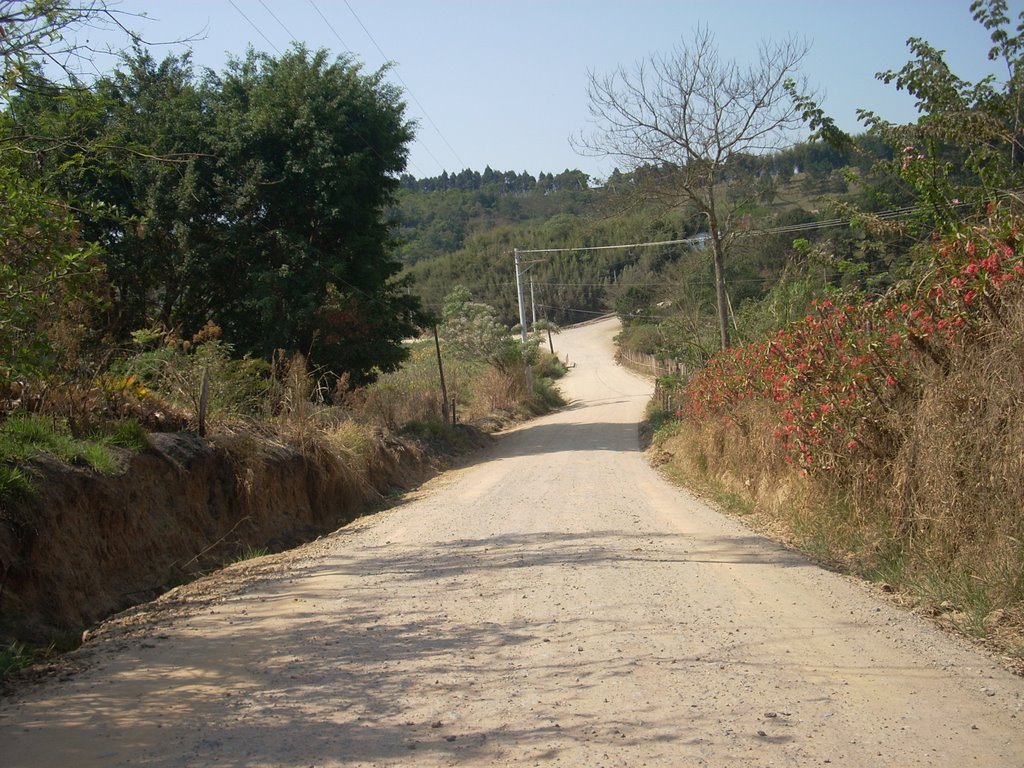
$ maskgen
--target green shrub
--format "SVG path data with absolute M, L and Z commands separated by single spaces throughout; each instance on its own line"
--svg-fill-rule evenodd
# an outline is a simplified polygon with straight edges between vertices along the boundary
M 539 377 L 534 380 L 533 387 L 533 394 L 529 404 L 531 411 L 540 414 L 545 413 L 565 405 L 565 400 L 551 379 L 546 377 Z
M 564 377 L 567 371 L 565 365 L 557 356 L 547 352 L 541 352 L 537 362 L 534 367 L 535 374 L 542 377 L 550 379 L 558 379 Z
M 265 361 L 249 357 L 233 359 L 231 346 L 215 338 L 194 345 L 174 340 L 157 349 L 142 352 L 117 364 L 115 372 L 121 375 L 138 377 L 148 388 L 171 402 L 192 412 L 197 413 L 204 372 L 208 375 L 209 387 L 207 413 L 209 417 L 268 415 L 268 394 L 271 388 L 271 365 Z

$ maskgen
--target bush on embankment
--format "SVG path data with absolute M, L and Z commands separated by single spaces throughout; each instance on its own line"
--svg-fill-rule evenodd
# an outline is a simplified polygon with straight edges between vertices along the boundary
M 755 507 L 797 543 L 822 556 L 923 597 L 967 631 L 991 634 L 1024 622 L 1024 266 L 1021 216 L 994 215 L 990 221 L 936 244 L 915 280 L 902 283 L 879 298 L 835 298 L 815 304 L 812 314 L 763 341 L 722 352 L 676 392 L 677 421 L 662 430 L 659 445 L 675 467 L 691 479 L 708 480 L 756 502 Z

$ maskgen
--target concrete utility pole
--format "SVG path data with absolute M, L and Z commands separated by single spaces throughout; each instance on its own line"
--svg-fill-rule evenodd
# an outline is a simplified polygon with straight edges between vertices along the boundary
M 525 310 L 522 282 L 521 257 L 518 249 L 514 249 L 514 255 L 519 314 L 521 331 L 521 339 L 524 344 L 527 340 L 527 336 Z
M 545 261 L 545 259 L 536 259 L 524 262 L 518 249 L 514 249 L 514 253 L 519 314 L 521 331 L 521 337 L 524 344 L 527 340 L 527 329 L 523 286 L 522 277 L 533 265 Z M 536 322 L 536 313 L 534 304 L 532 312 L 534 325 Z M 531 277 L 531 303 L 533 300 L 533 282 Z

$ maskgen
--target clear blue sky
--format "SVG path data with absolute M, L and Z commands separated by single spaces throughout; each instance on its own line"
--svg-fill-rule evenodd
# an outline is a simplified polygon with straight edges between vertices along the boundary
M 152 43 L 201 35 L 192 44 L 196 64 L 220 70 L 229 55 L 242 55 L 249 45 L 271 53 L 286 50 L 293 38 L 311 47 L 350 52 L 370 71 L 390 60 L 396 65 L 390 78 L 407 92 L 409 115 L 420 124 L 408 171 L 419 177 L 470 168 L 538 172 L 578 168 L 599 178 L 612 171 L 609 161 L 578 156 L 569 145 L 569 137 L 587 129 L 587 71 L 600 74 L 670 49 L 703 24 L 715 34 L 722 55 L 744 63 L 762 38 L 805 37 L 813 46 L 803 72 L 823 96 L 822 105 L 848 130 L 858 130 L 854 110 L 865 106 L 892 120 L 911 120 L 914 114 L 911 100 L 875 80 L 876 71 L 900 68 L 909 58 L 905 40 L 916 35 L 945 50 L 954 72 L 973 80 L 988 72 L 988 33 L 971 19 L 967 0 L 716 0 L 284 0 L 110 0 L 120 11 L 148 14 L 131 24 Z M 1024 0 L 1010 2 L 1015 17 Z

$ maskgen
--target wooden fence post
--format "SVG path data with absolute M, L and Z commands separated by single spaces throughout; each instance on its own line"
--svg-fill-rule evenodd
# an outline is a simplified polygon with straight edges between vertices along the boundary
M 445 423 L 448 423 L 449 413 L 448 398 L 438 335 L 437 326 L 433 325 L 433 331 L 440 380 L 441 394 L 441 404 L 442 418 Z

